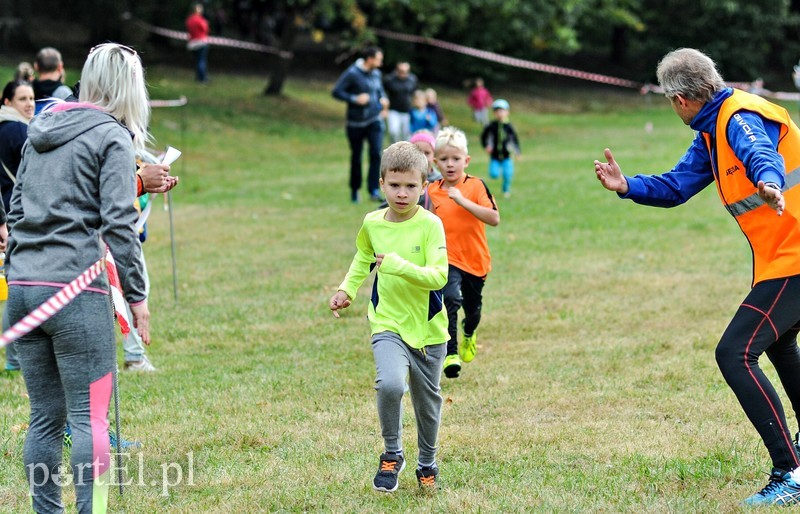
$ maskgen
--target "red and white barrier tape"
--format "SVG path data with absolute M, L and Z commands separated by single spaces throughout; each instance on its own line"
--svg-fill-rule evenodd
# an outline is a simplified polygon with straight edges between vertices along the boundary
M 520 68 L 571 77 L 578 79 L 637 89 L 643 94 L 652 93 L 663 94 L 663 89 L 658 85 L 642 83 L 624 79 L 562 67 L 549 65 L 527 60 L 512 57 L 427 37 L 405 34 L 381 29 L 373 28 L 374 33 L 384 38 L 428 45 L 445 49 L 493 62 Z M 767 90 L 761 89 L 755 92 L 761 96 L 775 99 L 800 101 L 800 93 L 792 92 L 774 92 Z M 752 86 L 750 82 L 727 82 L 727 86 L 749 91 Z
M 655 93 L 662 94 L 663 90 L 658 85 L 648 84 L 621 78 L 526 60 L 432 38 L 375 28 L 371 28 L 376 35 L 389 39 L 429 45 L 485 60 L 510 66 L 600 83 L 640 90 L 640 94 Z M 270 53 L 285 59 L 292 59 L 293 53 L 269 46 L 235 39 L 210 36 L 208 40 L 210 44 Z M 136 22 L 146 30 L 173 39 L 188 40 L 188 35 L 184 32 L 154 26 L 141 21 Z M 756 93 L 769 98 L 800 101 L 800 93 L 790 92 L 774 92 L 762 89 Z M 751 89 L 751 83 L 743 82 L 729 82 L 727 86 L 745 90 Z
M 106 268 L 112 300 L 114 305 L 117 322 L 123 335 L 127 335 L 130 331 L 131 324 L 127 314 L 126 303 L 122 292 L 121 285 L 115 261 L 108 247 L 106 245 L 106 254 L 105 258 L 106 264 Z
M 642 83 L 600 74 L 592 73 L 515 58 L 492 52 L 456 44 L 432 38 L 406 34 L 380 29 L 372 28 L 373 32 L 382 37 L 409 42 L 426 44 L 486 60 L 520 68 L 528 69 L 602 83 L 631 88 L 639 90 L 643 87 Z
M 243 49 L 276 55 L 284 59 L 290 59 L 294 56 L 292 52 L 285 51 L 275 47 L 252 42 L 244 41 L 228 38 L 211 36 L 207 39 L 210 45 L 220 46 Z M 180 31 L 154 26 L 139 20 L 136 23 L 149 32 L 163 36 L 172 39 L 188 41 L 188 35 L 185 31 Z
M 49 299 L 3 333 L 0 337 L 0 348 L 4 347 L 38 327 L 61 310 L 83 291 L 98 277 L 105 267 L 105 259 L 100 259 L 70 283 L 65 286 Z
M 186 97 L 182 95 L 180 98 L 173 100 L 150 100 L 149 103 L 150 107 L 158 107 L 156 108 L 165 107 L 178 107 L 186 105 L 188 101 Z

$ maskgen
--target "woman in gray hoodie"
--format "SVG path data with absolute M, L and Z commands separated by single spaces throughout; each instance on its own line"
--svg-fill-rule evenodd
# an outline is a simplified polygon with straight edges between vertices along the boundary
M 8 216 L 8 265 L 9 297 L 3 321 L 5 327 L 13 325 L 105 255 L 106 244 L 115 258 L 122 289 L 134 315 L 134 324 L 145 343 L 149 343 L 149 313 L 146 300 L 140 244 L 135 226 L 138 215 L 133 205 L 136 194 L 135 149 L 145 146 L 150 112 L 141 62 L 134 49 L 108 42 L 91 49 L 82 71 L 79 103 L 64 103 L 36 117 L 30 124 Z M 116 357 L 113 311 L 105 275 L 99 277 L 68 306 L 15 343 L 30 401 L 31 415 L 23 456 L 34 511 L 39 512 L 63 512 L 59 474 L 62 457 L 63 430 L 68 416 L 74 436 L 71 463 L 78 513 L 105 511 L 111 475 L 108 428 L 108 412 Z

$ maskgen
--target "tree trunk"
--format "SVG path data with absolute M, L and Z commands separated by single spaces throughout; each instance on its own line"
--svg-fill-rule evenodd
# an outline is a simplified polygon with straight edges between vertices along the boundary
M 264 91 L 264 95 L 280 95 L 285 81 L 287 77 L 292 58 L 275 55 L 272 59 L 272 68 L 270 78 L 267 86 Z M 292 52 L 297 34 L 297 24 L 295 18 L 297 14 L 295 9 L 290 8 L 287 12 L 280 36 L 279 49 L 283 52 Z

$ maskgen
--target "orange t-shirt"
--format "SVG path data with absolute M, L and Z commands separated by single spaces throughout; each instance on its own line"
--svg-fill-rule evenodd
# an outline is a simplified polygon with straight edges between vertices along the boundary
M 491 259 L 485 229 L 485 224 L 468 211 L 449 198 L 443 178 L 430 184 L 428 193 L 434 212 L 441 218 L 445 232 L 449 264 L 478 277 L 485 277 L 491 269 Z M 476 177 L 465 174 L 455 187 L 460 190 L 464 197 L 479 205 L 496 210 L 498 209 L 493 197 L 484 181 Z

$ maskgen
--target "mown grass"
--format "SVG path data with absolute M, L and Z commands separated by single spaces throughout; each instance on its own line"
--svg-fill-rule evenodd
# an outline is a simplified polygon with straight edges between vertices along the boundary
M 488 230 L 495 265 L 487 283 L 478 357 L 457 380 L 443 381 L 445 403 L 440 438 L 441 490 L 431 495 L 418 492 L 412 472 L 403 473 L 398 493 L 383 496 L 370 490 L 381 444 L 372 388 L 374 374 L 363 293 L 339 321 L 330 316 L 326 302 L 348 268 L 360 219 L 373 205 L 349 205 L 343 106 L 329 97 L 331 82 L 293 79 L 280 99 L 263 97 L 261 78 L 216 75 L 208 88 L 192 84 L 189 70 L 149 69 L 152 98 L 189 97 L 184 109 L 154 109 L 152 127 L 160 147 L 169 143 L 185 152 L 172 169 L 183 181 L 173 195 L 179 302 L 173 300 L 168 218 L 157 199 L 145 249 L 152 281 L 153 345 L 149 351 L 159 373 L 121 376 L 123 437 L 146 443 L 127 463 L 133 483 L 121 497 L 112 491 L 110 505 L 114 512 L 736 512 L 740 500 L 765 484 L 770 461 L 716 368 L 712 349 L 750 284 L 750 249 L 710 188 L 679 209 L 659 210 L 632 205 L 601 189 L 594 176 L 591 162 L 609 145 L 626 173 L 663 171 L 670 168 L 693 136 L 661 99 L 598 91 L 492 91 L 509 99 L 524 149 L 510 199 L 499 198 L 502 225 Z M 21 454 L 28 408 L 21 376 L 0 373 L 0 512 L 22 512 L 28 508 Z M 442 90 L 440 96 L 450 121 L 468 131 L 473 157 L 469 171 L 485 178 L 487 161 L 460 91 Z M 404 416 L 405 448 L 412 461 L 416 455 L 415 423 L 409 402 Z M 183 483 L 163 492 L 162 473 L 169 462 L 183 469 Z

